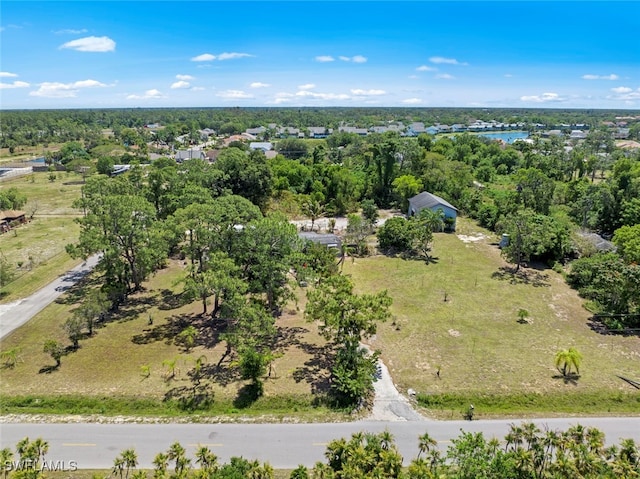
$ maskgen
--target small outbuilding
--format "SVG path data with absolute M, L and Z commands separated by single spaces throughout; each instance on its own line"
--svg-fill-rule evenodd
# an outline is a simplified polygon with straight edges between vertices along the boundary
M 407 215 L 409 217 L 416 215 L 425 208 L 434 211 L 442 210 L 444 214 L 445 229 L 451 231 L 455 231 L 455 228 L 458 211 L 454 206 L 439 196 L 426 192 L 422 192 L 417 195 L 409 199 L 409 205 Z
M 18 225 L 23 224 L 27 222 L 26 215 L 24 211 L 14 210 L 7 210 L 3 211 L 0 211 L 0 233 L 3 233 Z

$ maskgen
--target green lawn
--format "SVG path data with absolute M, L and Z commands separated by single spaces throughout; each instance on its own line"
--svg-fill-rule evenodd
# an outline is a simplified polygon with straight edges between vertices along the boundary
M 0 182 L 0 189 L 16 187 L 27 196 L 27 203 L 23 209 L 32 218 L 28 224 L 22 225 L 7 233 L 0 235 L 0 251 L 15 268 L 16 279 L 4 289 L 0 302 L 4 303 L 28 296 L 80 262 L 69 257 L 65 251 L 65 244 L 77 241 L 80 226 L 73 221 L 80 213 L 72 207 L 74 200 L 80 197 L 82 182 L 81 177 L 75 174 L 59 173 L 59 179 L 54 182 L 49 182 L 47 173 L 37 173 Z
M 351 274 L 360 292 L 387 289 L 394 300 L 392 308 L 394 321 L 383 325 L 370 344 L 382 350 L 382 356 L 400 390 L 414 389 L 420 394 L 439 397 L 452 396 L 443 404 L 463 404 L 466 399 L 486 397 L 486 403 L 495 402 L 493 396 L 512 397 L 505 402 L 522 403 L 515 410 L 553 411 L 554 398 L 571 393 L 590 395 L 590 403 L 606 397 L 631 394 L 631 402 L 615 401 L 621 410 L 640 411 L 640 394 L 616 376 L 640 379 L 640 342 L 637 337 L 606 336 L 593 332 L 588 325 L 589 314 L 582 306 L 583 301 L 565 283 L 561 275 L 549 269 L 525 269 L 526 276 L 513 277 L 494 243 L 496 238 L 470 221 L 463 219 L 459 221 L 457 234 L 436 234 L 433 250 L 436 260 L 428 265 L 423 261 L 378 256 L 345 262 L 344 273 Z M 555 352 L 574 346 L 584 355 L 580 378 L 574 383 L 565 383 L 554 366 Z M 518 311 L 521 307 L 529 312 L 528 324 L 518 323 Z M 540 396 L 549 399 L 544 405 L 521 399 L 528 395 L 533 398 Z M 595 405 L 590 411 L 606 412 L 612 407 Z M 484 237 L 476 241 L 462 241 L 458 235 L 478 238 L 481 233 Z M 492 410 L 510 410 L 503 401 Z M 573 411 L 580 412 L 581 405 L 577 402 Z

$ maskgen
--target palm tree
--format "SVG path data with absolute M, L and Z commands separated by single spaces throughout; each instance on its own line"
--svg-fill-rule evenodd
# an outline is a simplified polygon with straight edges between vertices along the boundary
M 555 362 L 556 368 L 562 373 L 563 377 L 567 377 L 571 375 L 572 368 L 575 368 L 577 376 L 579 373 L 579 368 L 582 360 L 582 356 L 573 346 L 567 350 L 561 350 L 556 353 Z
M 154 466 L 154 473 L 153 475 L 154 479 L 165 479 L 168 467 L 168 463 L 169 459 L 167 454 L 162 453 L 158 453 L 155 457 L 152 463 Z
M 437 441 L 431 437 L 426 431 L 423 435 L 419 436 L 419 445 L 418 443 L 419 451 L 417 457 L 418 459 L 423 453 L 427 454 L 434 448 L 437 446 Z
M 214 472 L 217 470 L 217 456 L 209 449 L 205 446 L 200 446 L 197 450 L 195 455 L 196 457 L 196 462 L 200 467 L 202 469 L 207 471 Z
M 0 463 L 3 467 L 3 479 L 7 479 L 10 468 L 9 466 L 13 459 L 13 453 L 10 448 L 5 448 L 0 451 Z
M 315 220 L 321 217 L 324 213 L 324 208 L 318 200 L 310 200 L 305 202 L 302 206 L 302 212 L 311 219 L 311 231 L 315 230 L 314 229 Z
M 112 474 L 116 474 L 120 476 L 121 479 L 124 471 L 125 465 L 125 463 L 124 458 L 120 455 L 114 459 L 114 461 L 112 469 Z
M 133 448 L 125 450 L 121 453 L 121 457 L 124 463 L 124 467 L 126 468 L 126 472 L 125 477 L 128 478 L 130 473 L 131 469 L 135 469 L 138 464 L 137 454 Z
M 445 216 L 444 211 L 440 208 L 434 211 L 426 208 L 419 212 L 417 216 L 417 220 L 422 226 L 426 228 L 432 232 L 439 232 L 443 230 L 445 223 Z

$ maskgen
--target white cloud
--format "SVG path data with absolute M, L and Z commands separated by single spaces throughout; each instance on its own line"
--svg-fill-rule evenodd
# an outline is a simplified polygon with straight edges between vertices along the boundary
M 505 76 L 503 77 L 508 78 L 512 78 L 513 76 L 513 75 L 508 73 L 503 75 Z
M 254 56 L 247 53 L 232 52 L 230 53 L 226 52 L 219 54 L 217 58 L 220 62 L 225 60 L 243 58 L 247 57 L 251 57 Z
M 109 52 L 115 50 L 116 44 L 113 40 L 106 36 L 100 37 L 92 36 L 78 39 L 65 43 L 58 48 L 63 49 L 71 49 L 84 52 Z
M 418 71 L 437 71 L 437 69 L 438 68 L 425 65 L 422 65 L 418 67 L 415 69 Z
M 208 61 L 212 61 L 216 59 L 216 56 L 208 53 L 205 53 L 192 58 L 191 57 L 191 61 L 200 62 Z
M 266 88 L 271 86 L 270 84 L 259 82 L 252 82 L 249 86 L 252 88 Z
M 367 62 L 367 58 L 361 55 L 356 55 L 352 57 L 344 56 L 339 56 L 338 58 L 343 61 L 349 62 L 360 63 L 365 63 Z M 329 60 L 333 62 L 333 59 Z
M 183 81 L 190 81 L 195 79 L 193 76 L 189 75 L 177 74 L 176 77 L 176 79 Z
M 231 52 L 225 52 L 218 55 L 214 55 L 209 53 L 205 53 L 191 58 L 191 61 L 200 62 L 208 62 L 216 60 L 221 61 L 241 58 L 248 57 L 252 57 L 253 55 L 247 53 Z
M 423 100 L 419 98 L 409 98 L 402 100 L 403 105 L 404 104 L 419 104 L 423 102 Z
M 434 78 L 439 79 L 450 80 L 455 79 L 455 77 L 449 74 L 445 73 L 441 74 L 437 74 Z
M 317 56 L 315 57 L 315 61 L 320 62 L 332 62 L 336 60 L 331 56 L 327 55 L 323 55 L 321 56 Z
M 469 64 L 465 62 L 460 62 L 456 59 L 452 58 L 448 58 L 436 56 L 432 57 L 430 57 L 429 60 L 432 63 L 439 64 L 443 64 L 460 65 L 465 66 Z
M 227 99 L 249 99 L 254 98 L 253 95 L 240 90 L 227 90 L 217 94 L 216 96 Z
M 18 75 L 14 73 L 6 72 L 2 71 L 1 73 L 0 71 L 0 77 L 18 77 Z
M 190 88 L 190 83 L 186 81 L 181 81 L 183 80 L 176 82 L 175 82 L 169 87 L 172 89 L 186 89 Z
M 280 92 L 275 95 L 275 96 L 274 100 L 269 103 L 278 104 L 287 103 L 291 101 L 291 100 L 294 96 L 293 94 L 286 92 Z
M 622 86 L 620 87 L 612 88 L 611 91 L 615 93 L 622 94 L 631 92 L 634 90 L 631 88 Z
M 138 95 L 132 94 L 127 96 L 127 99 L 156 99 L 165 98 L 165 97 L 159 90 L 155 89 L 151 89 L 146 91 L 143 95 Z
M 298 88 L 300 90 L 310 90 L 315 88 L 316 86 L 315 84 L 309 83 L 307 84 L 299 85 Z
M 582 76 L 582 79 L 589 80 L 607 80 L 614 81 L 619 79 L 618 75 L 614 74 L 606 75 L 602 75 L 586 74 Z
M 419 79 L 419 76 L 417 75 L 412 75 L 414 74 L 410 75 L 407 77 L 410 79 Z
M 358 96 L 374 96 L 385 95 L 386 91 L 385 90 L 373 89 L 368 90 L 358 89 L 351 89 L 351 94 Z
M 633 90 L 632 88 L 624 87 L 619 87 L 611 89 L 617 95 L 611 95 L 607 97 L 607 99 L 620 100 L 630 102 L 630 104 L 634 104 L 635 101 L 640 100 L 640 88 Z
M 346 94 L 326 93 L 322 93 L 305 90 L 301 90 L 296 93 L 296 97 L 301 97 L 308 98 L 326 100 L 346 100 L 350 99 L 350 96 Z
M 0 83 L 0 89 L 6 89 L 25 88 L 30 86 L 30 84 L 29 83 L 21 81 L 15 81 L 11 83 Z
M 83 88 L 106 87 L 107 85 L 98 81 L 90 79 L 70 83 L 50 82 L 45 82 L 40 84 L 38 90 L 32 91 L 28 94 L 31 96 L 57 98 L 67 98 L 76 97 L 79 90 Z
M 541 95 L 522 96 L 519 100 L 526 102 L 542 103 L 551 102 L 562 102 L 567 100 L 556 93 L 548 92 Z
M 87 33 L 88 29 L 60 29 L 62 30 L 53 31 L 54 34 L 82 34 Z

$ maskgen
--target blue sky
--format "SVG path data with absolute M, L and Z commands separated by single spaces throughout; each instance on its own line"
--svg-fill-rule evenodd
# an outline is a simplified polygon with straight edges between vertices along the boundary
M 344 1 L 226 2 L 200 1 L 1 1 L 0 6 L 0 103 L 1 109 L 135 107 L 309 106 L 513 107 L 640 109 L 640 1 L 508 2 L 460 1 Z

